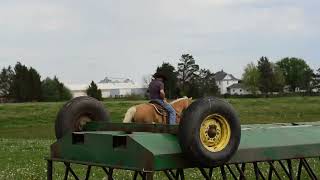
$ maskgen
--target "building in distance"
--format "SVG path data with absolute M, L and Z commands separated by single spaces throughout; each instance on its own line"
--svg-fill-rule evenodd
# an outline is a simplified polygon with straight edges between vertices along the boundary
M 102 93 L 102 97 L 105 98 L 114 98 L 125 97 L 135 95 L 139 95 L 143 96 L 146 94 L 147 88 L 140 84 L 136 83 L 130 79 L 128 78 L 109 78 L 107 77 L 97 83 L 98 89 L 100 89 Z M 73 96 L 73 97 L 86 96 L 86 91 L 89 86 L 89 84 L 66 84 L 66 87 L 69 88 Z
M 228 92 L 228 87 L 234 84 L 238 84 L 240 80 L 240 79 L 235 78 L 232 74 L 228 74 L 222 70 L 218 72 L 214 75 L 215 80 L 220 92 L 220 94 L 227 94 Z

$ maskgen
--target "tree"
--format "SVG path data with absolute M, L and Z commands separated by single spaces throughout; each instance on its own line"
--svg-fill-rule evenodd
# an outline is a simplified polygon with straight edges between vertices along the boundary
M 41 88 L 43 93 L 42 94 L 42 101 L 53 102 L 59 101 L 63 101 L 70 100 L 72 97 L 72 95 L 69 89 L 66 88 L 63 83 L 60 82 L 57 77 L 53 77 L 55 78 L 53 79 L 47 77 L 46 79 L 42 81 Z
M 0 96 L 8 98 L 10 95 L 10 90 L 13 88 L 11 87 L 13 82 L 14 73 L 10 65 L 8 68 L 3 68 L 0 74 Z
M 28 100 L 33 101 L 38 101 L 40 100 L 42 95 L 41 86 L 41 77 L 39 73 L 33 68 L 31 68 L 33 67 L 29 68 L 28 72 L 29 86 L 28 84 L 29 91 Z
M 15 66 L 14 68 L 15 74 L 13 78 L 13 82 L 10 90 L 13 97 L 16 101 L 21 101 L 19 102 L 27 101 L 27 95 L 29 92 L 29 88 L 26 86 L 28 86 L 26 82 L 28 81 L 27 76 L 28 78 L 28 71 L 27 67 L 18 62 Z
M 66 87 L 65 86 L 62 82 L 61 83 L 55 75 L 54 79 L 56 82 L 58 86 L 59 98 L 60 101 L 63 101 L 70 100 L 72 97 L 71 91 Z
M 259 61 L 258 62 L 258 69 L 260 73 L 259 84 L 259 88 L 262 92 L 267 94 L 273 90 L 272 83 L 273 71 L 272 66 L 267 57 L 261 57 Z
M 245 68 L 244 72 L 242 76 L 242 79 L 244 84 L 248 89 L 250 92 L 254 94 L 254 95 L 258 93 L 259 89 L 260 76 L 260 72 L 256 65 L 253 63 L 249 63 Z
M 200 93 L 201 97 L 206 96 L 216 95 L 217 94 L 219 89 L 216 83 L 215 79 L 215 75 L 210 70 L 206 69 L 202 69 L 199 71 L 199 75 L 198 77 L 199 81 Z
M 10 93 L 15 100 L 21 102 L 35 101 L 39 101 L 41 98 L 41 83 L 40 78 L 41 78 L 38 72 L 33 68 L 28 69 L 25 65 L 23 65 L 19 62 L 15 65 L 14 70 L 14 74 L 11 88 Z
M 98 88 L 94 81 L 93 80 L 86 91 L 87 95 L 97 99 L 97 100 L 101 101 L 102 99 L 102 93 L 100 89 L 98 89 Z
M 277 62 L 277 64 L 282 70 L 284 74 L 286 84 L 290 86 L 290 90 L 294 92 L 297 87 L 307 90 L 310 89 L 313 71 L 311 69 L 303 59 L 301 59 L 293 57 L 291 58 L 287 57 Z
M 183 54 L 179 60 L 180 61 L 178 64 L 178 78 L 181 84 L 182 91 L 185 92 L 187 84 L 191 82 L 197 75 L 197 73 L 199 69 L 199 65 L 195 64 L 195 61 L 192 55 L 188 54 Z
M 203 96 L 202 92 L 201 91 L 201 87 L 200 89 L 201 83 L 199 82 L 199 78 L 194 77 L 194 78 L 191 79 L 188 83 L 188 85 L 187 85 L 185 90 L 184 91 L 185 95 L 189 97 L 198 98 Z
M 218 87 L 216 84 L 214 73 L 207 69 L 200 69 L 198 74 L 193 77 L 188 83 L 188 85 L 186 88 L 186 92 L 187 96 L 191 97 L 198 98 L 206 96 L 210 96 L 215 95 L 218 93 Z
M 285 85 L 285 79 L 284 74 L 281 68 L 277 65 L 273 63 L 271 64 L 272 66 L 273 71 L 272 82 L 272 91 L 275 92 L 282 92 Z
M 161 73 L 166 75 L 167 79 L 165 83 L 165 92 L 167 97 L 172 99 L 173 98 L 177 97 L 176 90 L 177 92 L 177 83 L 178 81 L 177 76 L 178 74 L 175 69 L 170 63 L 166 63 L 164 62 L 161 66 L 157 67 L 156 73 L 157 72 L 161 72 Z

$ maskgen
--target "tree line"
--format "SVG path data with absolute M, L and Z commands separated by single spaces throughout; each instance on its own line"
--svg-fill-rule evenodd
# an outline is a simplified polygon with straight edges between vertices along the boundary
M 283 92 L 285 88 L 290 92 L 295 92 L 298 88 L 310 92 L 314 89 L 320 90 L 320 68 L 314 71 L 309 66 L 303 59 L 293 57 L 283 58 L 275 63 L 271 62 L 268 58 L 263 56 L 255 63 L 250 63 L 245 67 L 241 82 L 246 86 L 248 90 L 254 94 L 260 93 L 267 94 L 273 92 Z M 0 75 L 0 98 L 4 98 L 18 102 L 43 101 L 63 101 L 71 99 L 72 95 L 70 91 L 57 77 L 51 78 L 48 77 L 41 81 L 41 76 L 34 68 L 25 66 L 18 61 L 13 68 L 9 66 L 2 69 Z M 194 97 L 196 98 L 205 96 L 216 95 L 220 92 L 216 83 L 215 74 L 208 69 L 204 68 L 200 68 L 191 54 L 182 54 L 175 67 L 166 61 L 156 68 L 155 72 L 160 72 L 167 75 L 167 80 L 164 87 L 168 98 L 176 98 L 184 96 Z M 102 94 L 93 80 L 90 85 L 86 90 L 87 95 L 94 97 L 99 100 L 102 100 Z
M 298 89 L 310 92 L 314 89 L 320 90 L 320 68 L 314 72 L 306 62 L 305 60 L 293 57 L 289 58 L 289 57 L 281 59 L 275 63 L 271 62 L 267 57 L 263 56 L 256 63 L 249 63 L 245 68 L 240 83 L 243 83 L 248 90 L 254 94 L 258 93 L 267 94 L 274 92 L 283 92 L 285 88 L 289 92 L 294 92 Z M 165 84 L 166 95 L 170 98 L 177 98 L 185 95 L 191 97 L 201 97 L 211 95 L 216 95 L 219 93 L 219 89 L 216 83 L 215 77 L 215 73 L 211 72 L 209 69 L 201 68 L 196 64 L 195 60 L 191 54 L 183 54 L 179 60 L 176 67 L 167 62 L 164 63 L 156 68 L 156 72 L 161 72 L 167 75 L 167 81 Z
M 295 92 L 299 90 L 310 92 L 314 89 L 319 89 L 320 79 L 320 68 L 314 72 L 306 62 L 305 60 L 299 58 L 291 57 L 292 58 L 287 57 L 280 60 L 275 63 L 270 62 L 270 60 L 266 57 L 261 57 L 257 62 L 257 64 L 253 63 L 248 64 L 245 68 L 244 72 L 242 76 L 242 80 L 244 84 L 248 89 L 248 90 L 254 94 L 260 93 L 267 94 L 273 92 L 283 92 L 285 88 L 287 92 Z
M 165 84 L 165 88 L 166 94 L 168 98 L 177 98 L 183 96 L 196 97 L 194 98 L 212 95 L 216 95 L 218 92 L 218 88 L 214 79 L 214 73 L 209 70 L 205 68 L 201 68 L 195 61 L 194 57 L 190 54 L 183 54 L 180 59 L 176 67 L 167 62 L 163 62 L 162 66 L 157 66 L 156 71 L 167 75 L 167 80 Z
M 58 77 L 50 78 L 48 77 L 42 81 L 40 75 L 34 68 L 25 66 L 19 62 L 17 62 L 13 69 L 11 66 L 6 67 L 1 70 L 0 77 L 0 97 L 5 98 L 11 101 L 18 102 L 46 101 L 63 101 L 71 99 L 72 97 L 70 90 L 65 87 L 63 83 L 59 81 Z

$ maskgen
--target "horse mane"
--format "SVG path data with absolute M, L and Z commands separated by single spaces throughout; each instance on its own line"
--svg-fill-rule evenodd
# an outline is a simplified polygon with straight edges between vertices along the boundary
M 188 97 L 184 96 L 184 97 L 177 99 L 171 102 L 170 104 L 173 104 L 181 101 L 184 100 L 188 99 Z

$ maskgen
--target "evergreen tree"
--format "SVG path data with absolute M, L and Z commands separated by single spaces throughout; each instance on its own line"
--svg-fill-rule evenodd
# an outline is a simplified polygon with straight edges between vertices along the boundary
M 10 97 L 10 90 L 13 88 L 11 87 L 13 82 L 14 73 L 10 65 L 8 68 L 3 68 L 0 74 L 0 96 L 8 98 Z
M 261 92 L 266 93 L 266 94 L 272 91 L 273 90 L 272 83 L 273 71 L 272 66 L 267 57 L 261 57 L 259 61 L 258 62 L 258 69 L 260 73 L 259 86 L 259 90 L 260 88 Z
M 28 76 L 29 82 L 28 87 L 30 91 L 28 92 L 31 94 L 27 95 L 30 97 L 28 99 L 32 101 L 39 101 L 41 98 L 42 93 L 41 88 L 41 78 L 39 74 L 35 69 L 31 67 L 28 72 L 29 78 Z
M 181 91 L 182 89 L 183 93 L 186 93 L 187 88 L 192 89 L 193 87 L 187 87 L 189 83 L 189 85 L 193 82 L 194 82 L 194 78 L 197 76 L 199 69 L 199 65 L 196 64 L 194 59 L 192 55 L 188 54 L 183 54 L 179 60 L 180 61 L 178 64 L 178 77 L 181 84 Z
M 217 85 L 214 77 L 214 73 L 207 69 L 201 69 L 199 73 L 198 79 L 199 85 L 199 96 L 201 97 L 205 96 L 209 96 L 216 95 L 217 94 L 219 89 Z
M 25 65 L 22 65 L 19 61 L 15 66 L 14 70 L 15 72 L 14 74 L 11 88 L 10 93 L 15 100 L 19 102 L 38 101 L 40 100 L 41 96 L 41 83 L 40 78 L 41 78 L 39 74 L 36 70 L 32 68 L 28 69 Z
M 51 78 L 47 77 L 46 79 L 42 81 L 42 85 L 41 85 L 43 93 L 42 96 L 42 101 L 51 102 L 59 101 L 59 94 L 57 85 L 56 81 L 52 80 Z
M 61 101 L 63 101 L 70 100 L 72 97 L 71 91 L 66 87 L 65 87 L 63 83 L 61 82 L 55 77 L 55 81 L 56 81 L 58 85 L 59 99 Z
M 101 102 L 102 98 L 102 93 L 100 89 L 99 90 L 97 86 L 94 82 L 93 80 L 86 91 L 87 95 L 97 99 L 98 100 L 100 100 Z
M 57 77 L 54 77 L 54 79 L 48 78 L 42 81 L 41 88 L 43 93 L 42 94 L 42 101 L 52 102 L 59 101 L 63 101 L 70 100 L 72 97 L 72 95 L 69 89 L 66 88 L 63 83 L 60 82 Z
M 19 102 L 25 102 L 29 100 L 30 98 L 29 96 L 31 89 L 29 85 L 29 77 L 28 68 L 24 65 L 23 65 L 19 62 L 15 65 L 14 69 L 15 73 L 13 80 L 13 82 L 11 92 L 13 96 L 14 99 Z

